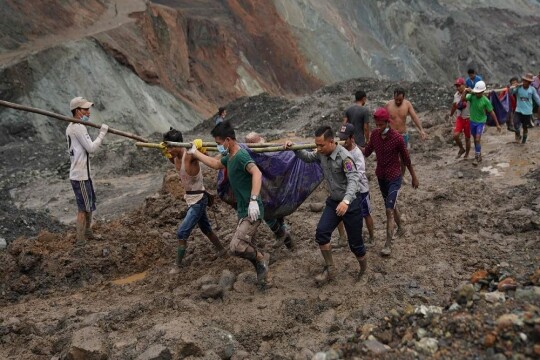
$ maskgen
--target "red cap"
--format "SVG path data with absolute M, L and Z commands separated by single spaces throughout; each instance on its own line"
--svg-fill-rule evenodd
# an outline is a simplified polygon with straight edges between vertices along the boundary
M 454 85 L 463 85 L 465 84 L 465 80 L 462 78 L 457 78 L 455 81 Z
M 377 109 L 376 110 L 373 115 L 376 121 L 377 120 L 382 120 L 389 121 L 390 116 L 386 108 L 383 108 L 381 107 Z

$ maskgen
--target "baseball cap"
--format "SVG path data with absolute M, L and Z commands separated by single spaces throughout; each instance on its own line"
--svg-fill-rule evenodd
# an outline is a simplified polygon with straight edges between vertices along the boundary
M 347 140 L 350 136 L 354 134 L 354 125 L 348 123 L 341 126 L 339 132 L 338 131 L 338 136 L 340 140 Z
M 457 78 L 455 81 L 454 85 L 463 85 L 465 84 L 465 80 L 464 79 L 460 77 L 461 78 Z
M 89 108 L 95 104 L 91 102 L 90 102 L 84 98 L 80 97 L 74 97 L 70 102 L 70 110 L 74 110 L 78 108 L 88 109 Z
M 388 112 L 387 109 L 381 107 L 377 109 L 376 110 L 373 115 L 376 121 L 377 120 L 384 120 L 389 121 L 389 119 L 390 117 Z

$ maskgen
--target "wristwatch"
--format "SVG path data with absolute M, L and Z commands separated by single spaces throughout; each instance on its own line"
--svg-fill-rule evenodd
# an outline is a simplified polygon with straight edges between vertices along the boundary
M 258 200 L 258 196 L 256 195 L 251 195 L 250 200 L 253 201 L 257 201 Z
M 347 205 L 350 205 L 350 201 L 349 200 L 345 200 L 344 198 L 343 202 Z

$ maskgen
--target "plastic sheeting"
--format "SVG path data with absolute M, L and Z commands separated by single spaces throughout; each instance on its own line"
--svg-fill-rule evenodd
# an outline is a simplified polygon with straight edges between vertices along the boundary
M 510 109 L 510 95 L 507 91 L 500 100 L 498 96 L 494 91 L 489 94 L 489 99 L 493 107 L 499 123 L 501 125 L 506 123 Z M 486 123 L 489 126 L 496 126 L 495 121 L 489 113 Z
M 323 180 L 323 173 L 319 164 L 315 163 L 306 163 L 296 157 L 292 151 L 286 151 L 267 153 L 254 153 L 242 143 L 241 147 L 246 148 L 249 153 L 261 171 L 263 176 L 262 183 L 261 196 L 265 209 L 265 220 L 282 218 L 293 213 L 307 198 Z M 217 192 L 219 197 L 224 201 L 234 207 L 236 203 L 225 169 L 218 172 L 218 179 Z

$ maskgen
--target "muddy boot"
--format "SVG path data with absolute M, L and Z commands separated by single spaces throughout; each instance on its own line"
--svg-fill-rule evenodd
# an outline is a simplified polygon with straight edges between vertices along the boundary
M 406 233 L 405 229 L 403 225 L 399 226 L 398 225 L 395 235 L 397 237 L 403 237 Z
M 291 251 L 295 250 L 295 245 L 293 240 L 292 237 L 288 231 L 287 230 L 287 234 L 285 238 L 284 243 L 287 249 L 291 250 Z
M 382 255 L 380 256 L 387 257 L 391 255 L 391 248 L 392 246 L 391 241 L 387 241 L 385 244 L 384 248 L 383 248 L 380 253 Z
M 479 162 L 479 155 L 477 154 L 475 154 L 475 158 L 472 163 L 473 166 L 477 166 Z
M 286 227 L 287 226 L 283 224 L 277 229 L 279 230 L 274 231 L 275 239 L 274 243 L 272 245 L 273 249 L 277 249 L 284 245 L 288 248 L 290 247 L 286 245 L 287 237 L 292 244 L 292 238 L 291 240 L 290 235 Z
M 259 260 L 256 261 L 255 266 L 257 277 L 258 284 L 263 287 L 267 285 L 268 285 L 268 277 L 269 265 L 270 255 L 267 253 L 263 255 L 263 259 Z
M 227 250 L 224 248 L 216 234 L 212 232 L 206 235 L 212 244 L 214 248 L 214 250 L 216 257 L 217 258 L 225 256 L 227 254 Z
M 358 280 L 363 276 L 367 269 L 367 259 L 365 255 L 361 258 L 357 257 L 358 263 L 359 261 L 360 268 L 359 272 L 357 276 L 357 280 Z
M 76 236 L 77 240 L 75 244 L 76 247 L 81 247 L 87 244 L 87 239 L 85 235 L 86 231 L 85 225 L 77 223 L 76 230 Z
M 325 261 L 325 265 L 322 272 L 314 278 L 317 285 L 322 285 L 329 282 L 333 280 L 333 276 L 335 271 L 332 254 L 331 250 L 321 250 L 321 252 Z

